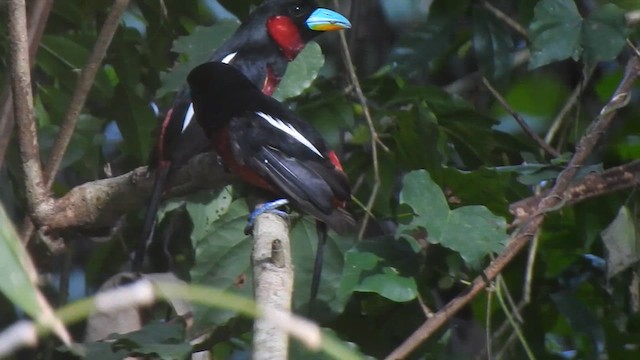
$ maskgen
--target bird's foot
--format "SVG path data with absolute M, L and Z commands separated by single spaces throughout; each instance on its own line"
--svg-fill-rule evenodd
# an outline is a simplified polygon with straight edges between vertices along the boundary
M 271 202 L 264 203 L 257 208 L 250 214 L 244 231 L 247 236 L 252 233 L 256 218 L 260 215 L 267 212 L 275 214 L 285 219 L 288 219 L 288 214 L 284 211 L 277 209 L 290 203 L 287 199 L 279 199 Z

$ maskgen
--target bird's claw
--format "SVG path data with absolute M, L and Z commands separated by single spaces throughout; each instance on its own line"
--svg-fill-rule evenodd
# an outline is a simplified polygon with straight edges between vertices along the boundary
M 277 209 L 290 203 L 287 199 L 279 199 L 274 201 L 265 203 L 256 208 L 249 216 L 247 223 L 244 230 L 245 235 L 248 235 L 252 233 L 256 218 L 260 215 L 267 212 L 275 214 L 285 219 L 288 219 L 288 214 L 284 211 Z

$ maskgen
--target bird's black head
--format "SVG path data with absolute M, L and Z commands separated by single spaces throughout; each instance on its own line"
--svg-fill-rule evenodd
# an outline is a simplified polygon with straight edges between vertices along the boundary
M 334 11 L 319 7 L 315 1 L 311 0 L 268 0 L 252 13 L 246 23 L 260 23 L 259 19 L 266 19 L 267 32 L 273 41 L 277 44 L 290 61 L 302 50 L 307 42 L 322 32 L 350 28 L 351 24 L 344 16 Z
M 260 90 L 245 76 L 233 66 L 219 62 L 209 62 L 198 66 L 189 73 L 187 79 L 191 92 L 191 97 L 197 120 L 203 128 L 209 130 L 225 126 L 232 117 L 240 114 L 245 111 L 251 110 L 261 102 L 264 96 Z

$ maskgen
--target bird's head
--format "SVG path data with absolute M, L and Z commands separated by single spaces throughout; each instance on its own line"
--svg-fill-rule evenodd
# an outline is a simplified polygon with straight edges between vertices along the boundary
M 319 7 L 315 1 L 311 0 L 267 0 L 256 12 L 256 16 L 266 17 L 267 31 L 270 37 L 280 48 L 288 59 L 292 60 L 304 47 L 306 43 L 322 32 L 351 28 L 350 22 L 342 15 L 332 10 Z

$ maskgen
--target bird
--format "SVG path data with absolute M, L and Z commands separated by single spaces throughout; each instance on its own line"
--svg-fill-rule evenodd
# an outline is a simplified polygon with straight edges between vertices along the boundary
M 336 154 L 330 150 L 317 130 L 278 101 L 264 94 L 241 72 L 232 66 L 221 62 L 210 62 L 198 66 L 189 73 L 187 80 L 190 87 L 196 120 L 201 126 L 224 165 L 246 183 L 272 194 L 278 199 L 256 210 L 250 216 L 250 222 L 261 212 L 288 203 L 294 208 L 312 216 L 317 220 L 318 241 L 309 304 L 313 304 L 317 296 L 322 268 L 323 253 L 328 227 L 343 235 L 355 227 L 354 219 L 345 208 L 351 197 L 351 190 L 348 179 Z
M 342 15 L 329 9 L 319 7 L 314 0 L 267 0 L 255 9 L 230 38 L 221 45 L 212 55 L 209 61 L 213 62 L 217 61 L 233 65 L 265 94 L 272 95 L 285 73 L 288 63 L 294 59 L 309 41 L 323 32 L 350 28 L 352 24 Z M 140 272 L 143 266 L 147 247 L 153 236 L 156 214 L 169 178 L 173 172 L 186 163 L 191 157 L 209 150 L 208 141 L 201 128 L 193 119 L 194 111 L 188 86 L 185 85 L 176 96 L 160 127 L 156 141 L 151 153 L 149 164 L 149 170 L 155 177 L 143 222 L 142 235 L 134 254 L 132 268 L 134 272 Z

